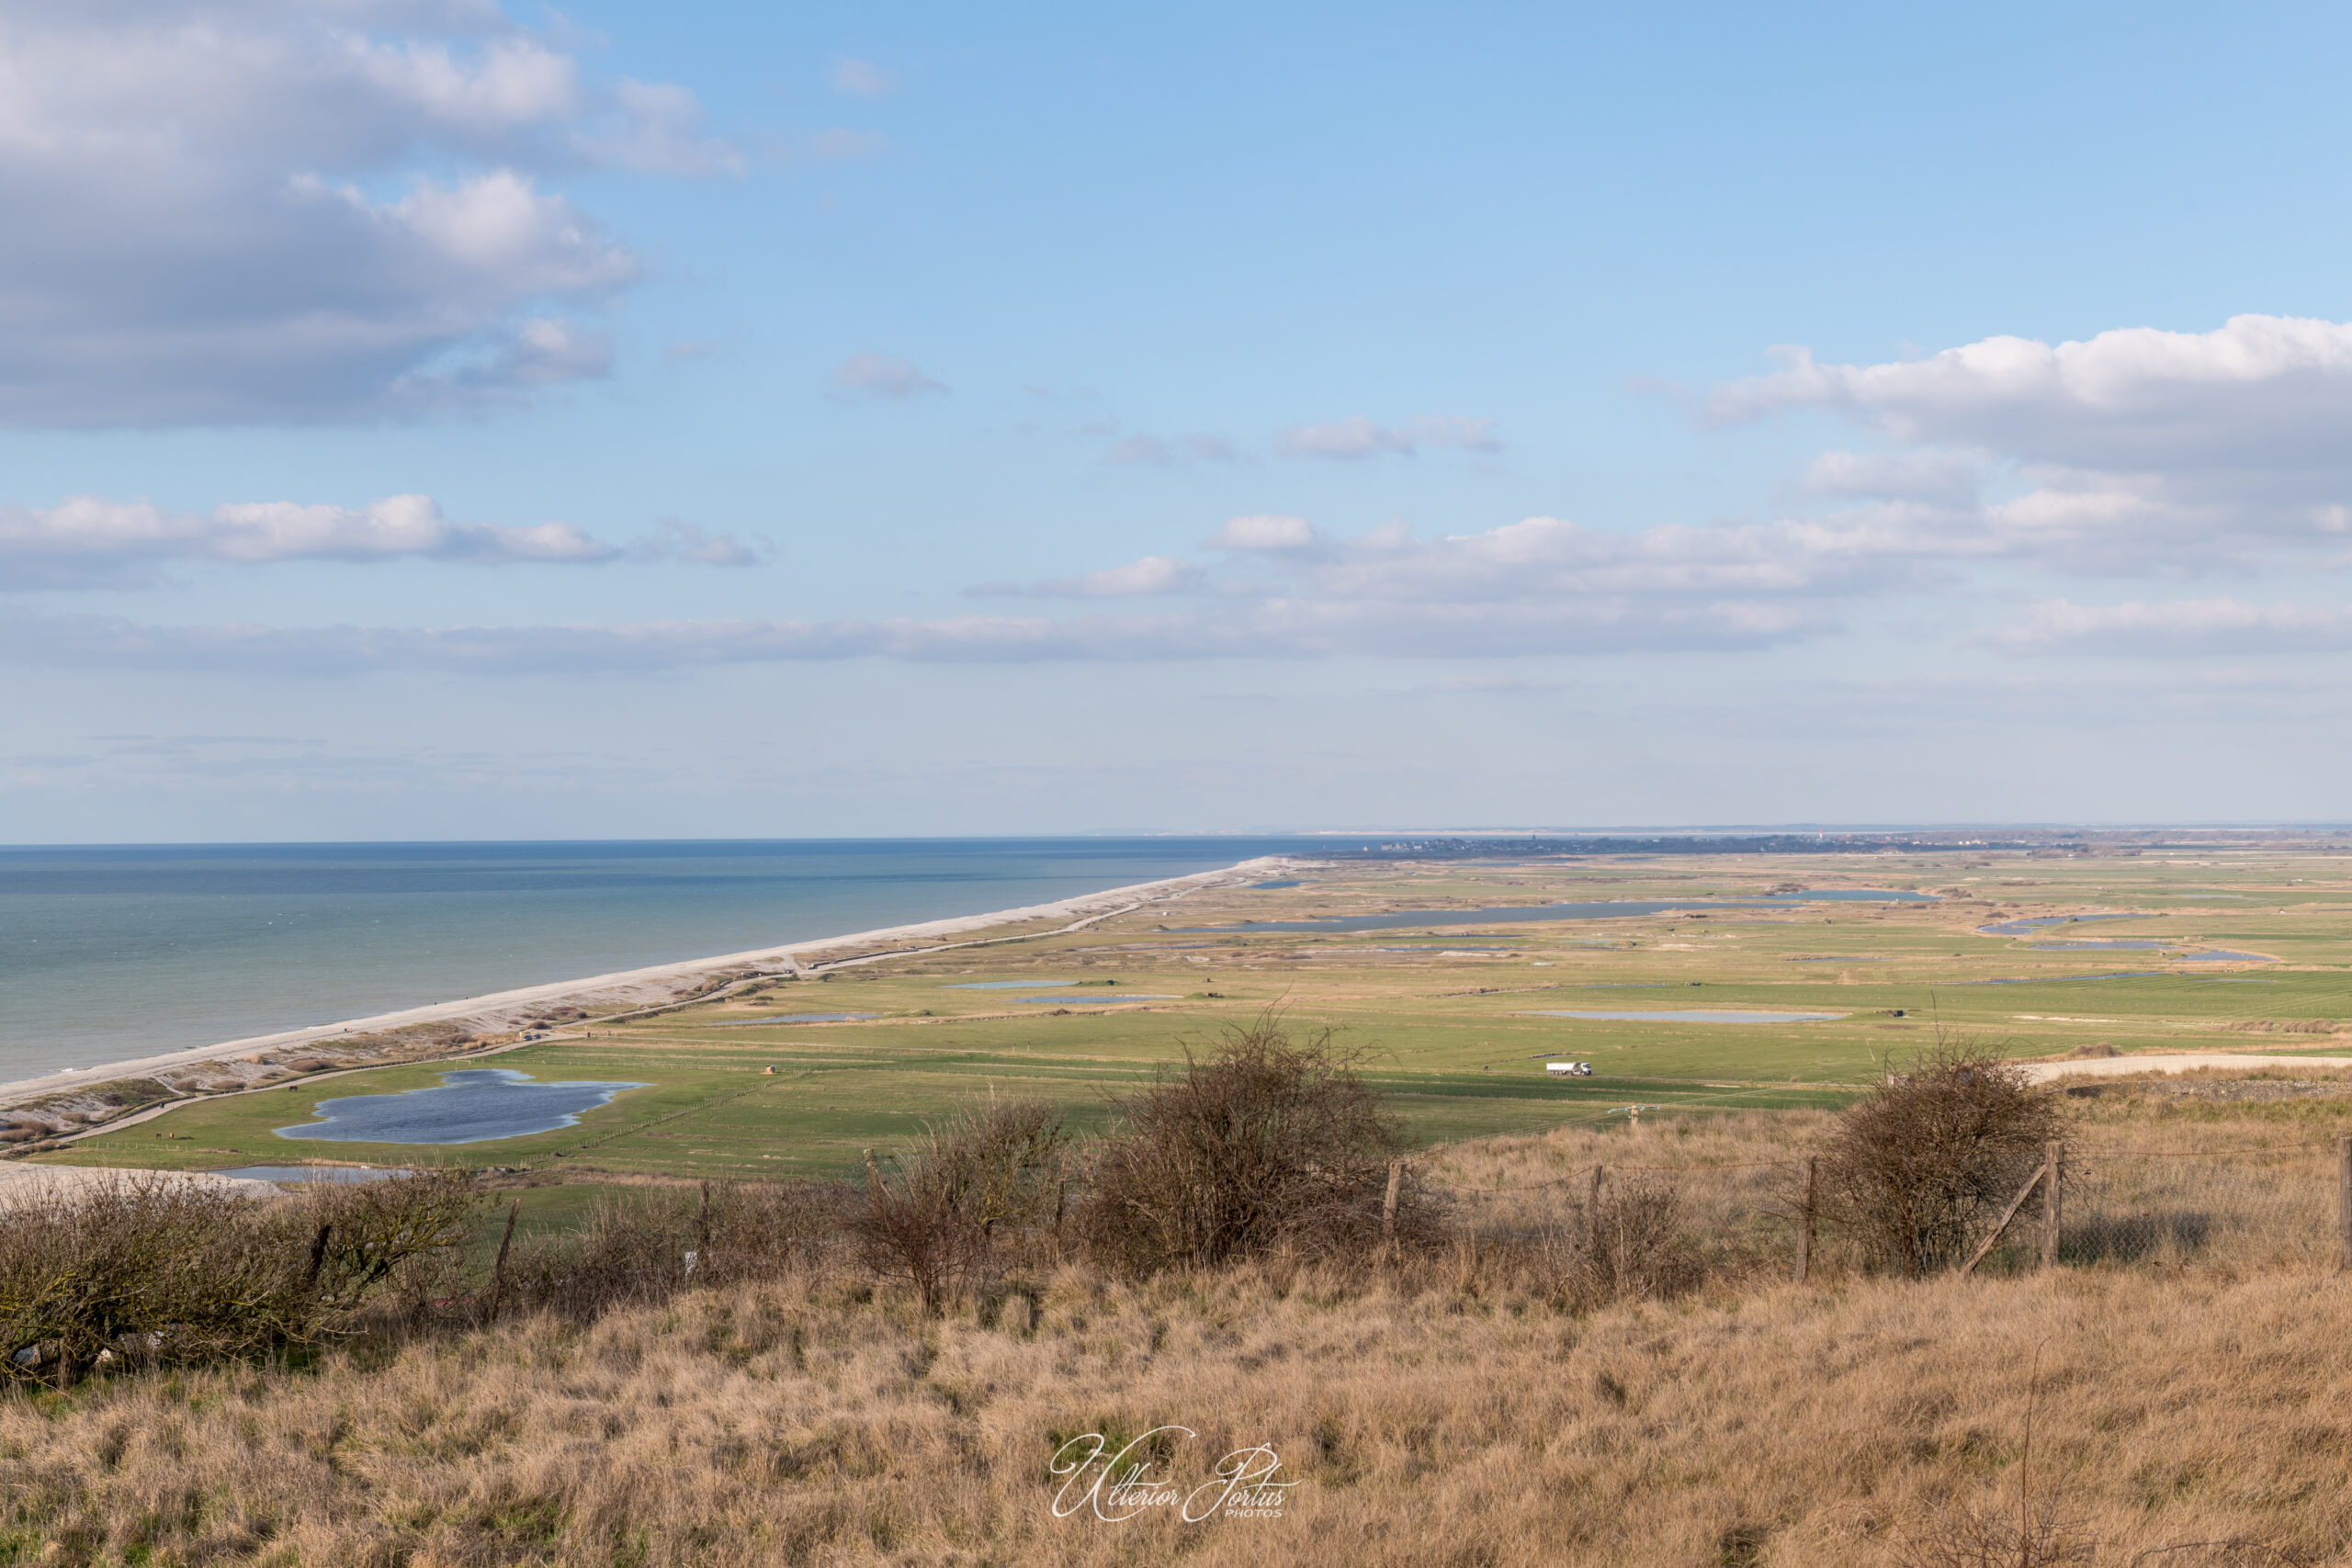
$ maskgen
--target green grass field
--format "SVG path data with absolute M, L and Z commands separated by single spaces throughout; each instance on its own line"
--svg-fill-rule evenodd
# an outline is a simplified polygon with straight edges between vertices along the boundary
M 1276 1009 L 1295 1030 L 1333 1029 L 1420 1144 L 1610 1119 L 1631 1103 L 1673 1111 L 1834 1105 L 1941 1029 L 2028 1057 L 2103 1043 L 2123 1052 L 2162 1048 L 2330 1049 L 2329 1038 L 2245 1026 L 2329 1018 L 2352 1027 L 2352 858 L 2258 847 L 2169 855 L 1875 857 L 1348 864 L 1295 889 L 1222 891 L 1128 914 L 1080 932 L 876 964 L 501 1054 L 490 1064 L 548 1077 L 643 1082 L 563 1131 L 446 1148 L 279 1139 L 322 1099 L 417 1089 L 440 1081 L 433 1066 L 390 1067 L 209 1100 L 42 1157 L 76 1163 L 210 1168 L 315 1156 L 389 1164 L 428 1158 L 554 1170 L 748 1178 L 854 1171 L 863 1147 L 899 1145 L 976 1095 L 1037 1095 L 1062 1105 L 1080 1126 L 1102 1125 L 1115 1100 L 1221 1031 Z M 1549 922 L 1500 919 L 1357 932 L 1263 931 L 1240 922 L 1570 901 L 1751 899 L 1786 886 L 1941 892 L 1934 904 L 1798 903 Z M 1693 1009 L 1835 1012 L 1833 1021 L 1768 1024 L 1566 1020 L 1532 1012 Z M 2132 911 L 2024 938 L 1978 932 L 1997 920 Z M 2159 941 L 2161 948 L 2047 951 L 2037 941 Z M 1545 1058 L 1594 1062 L 1592 1079 L 1547 1078 Z M 800 1013 L 875 1015 L 839 1023 L 751 1022 Z M 1066 983 L 995 991 L 955 987 L 995 979 Z M 2272 960 L 2195 962 L 2185 955 L 2217 948 Z

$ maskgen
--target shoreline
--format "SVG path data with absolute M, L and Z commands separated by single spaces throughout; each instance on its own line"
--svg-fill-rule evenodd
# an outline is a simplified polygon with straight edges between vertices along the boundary
M 82 1068 L 63 1069 L 0 1086 L 0 1109 L 26 1100 L 212 1061 L 334 1039 L 341 1034 L 379 1032 L 433 1022 L 477 1022 L 495 1032 L 518 1027 L 514 1016 L 570 1001 L 597 998 L 620 1010 L 648 1011 L 690 1000 L 675 994 L 680 984 L 709 978 L 715 973 L 760 964 L 779 974 L 801 968 L 798 956 L 858 943 L 902 942 L 911 938 L 945 937 L 1019 921 L 1067 917 L 1084 924 L 1139 907 L 1152 897 L 1179 897 L 1238 878 L 1252 879 L 1312 863 L 1300 857 L 1258 856 L 1220 869 L 1115 887 L 1047 903 L 831 936 L 794 940 L 722 954 L 526 987 Z M 903 955 L 894 952 L 851 954 L 824 967 Z

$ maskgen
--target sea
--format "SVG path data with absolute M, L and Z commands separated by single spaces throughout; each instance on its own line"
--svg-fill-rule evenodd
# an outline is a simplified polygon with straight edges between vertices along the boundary
M 1216 868 L 1263 854 L 1330 852 L 1339 846 L 1320 839 L 1200 837 L 0 847 L 0 1082 L 543 983 L 1027 905 Z

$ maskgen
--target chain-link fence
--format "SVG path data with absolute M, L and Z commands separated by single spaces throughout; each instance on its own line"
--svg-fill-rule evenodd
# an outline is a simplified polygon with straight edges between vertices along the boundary
M 2067 1145 L 2000 1205 L 1988 1206 L 1973 1219 L 1965 1246 L 1943 1266 L 2006 1275 L 2039 1267 L 2352 1266 L 2352 1152 L 2340 1143 L 2179 1152 Z M 1690 1267 L 1709 1273 L 1795 1278 L 1870 1266 L 1867 1243 L 1827 1201 L 1813 1161 L 1695 1164 L 1595 1164 L 1548 1179 L 1481 1183 L 1429 1178 L 1464 1230 L 1485 1240 L 1573 1252 L 1591 1249 L 1636 1206 L 1649 1233 L 1668 1224 Z

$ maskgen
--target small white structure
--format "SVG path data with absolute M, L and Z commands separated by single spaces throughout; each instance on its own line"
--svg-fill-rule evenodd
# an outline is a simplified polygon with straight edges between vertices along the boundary
M 1589 1062 L 1554 1061 L 1545 1063 L 1547 1074 L 1562 1076 L 1590 1077 L 1593 1073 L 1593 1066 Z

